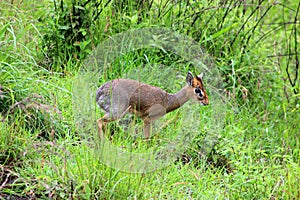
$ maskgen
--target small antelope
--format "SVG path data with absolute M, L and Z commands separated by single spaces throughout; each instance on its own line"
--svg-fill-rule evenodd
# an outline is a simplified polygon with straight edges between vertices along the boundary
M 191 99 L 198 101 L 202 105 L 208 105 L 209 103 L 208 97 L 202 81 L 203 74 L 194 77 L 192 73 L 188 72 L 186 79 L 187 85 L 178 92 L 174 94 L 170 94 L 160 88 L 128 79 L 115 79 L 104 84 L 96 91 L 96 101 L 100 107 L 105 111 L 105 115 L 98 120 L 99 137 L 104 137 L 102 131 L 102 126 L 111 121 L 122 118 L 127 112 L 133 113 L 139 117 L 141 117 L 144 123 L 144 133 L 147 140 L 150 135 L 150 127 L 152 122 L 170 112 L 178 108 Z

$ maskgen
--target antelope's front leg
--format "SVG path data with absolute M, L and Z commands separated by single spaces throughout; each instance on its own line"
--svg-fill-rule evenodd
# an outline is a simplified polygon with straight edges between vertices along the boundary
M 144 132 L 146 140 L 148 141 L 148 140 L 150 136 L 151 122 L 149 119 L 145 119 L 144 122 Z
M 162 105 L 158 104 L 153 104 L 148 111 L 148 115 L 144 120 L 144 133 L 147 140 L 149 139 L 150 135 L 150 131 L 152 127 L 152 123 L 158 119 L 166 114 L 166 110 Z

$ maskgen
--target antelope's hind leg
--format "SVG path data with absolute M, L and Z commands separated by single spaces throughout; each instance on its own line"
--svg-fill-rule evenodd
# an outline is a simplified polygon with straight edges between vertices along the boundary
M 101 140 L 104 139 L 105 135 L 104 137 L 103 129 L 103 126 L 107 126 L 105 125 L 110 121 L 112 120 L 109 120 L 109 114 L 106 113 L 103 117 L 98 119 L 97 121 L 98 127 L 98 131 L 99 137 Z
M 130 106 L 124 110 L 120 115 L 113 115 L 111 118 L 109 113 L 105 113 L 105 114 L 101 119 L 100 117 L 97 121 L 98 127 L 98 132 L 100 139 L 104 139 L 103 126 L 106 126 L 108 122 L 111 122 L 124 117 L 128 112 L 130 110 L 131 106 Z

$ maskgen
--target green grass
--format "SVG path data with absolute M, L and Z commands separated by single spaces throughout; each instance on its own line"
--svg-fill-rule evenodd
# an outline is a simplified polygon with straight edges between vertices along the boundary
M 282 24 L 297 16 L 297 2 L 287 0 L 284 4 L 273 4 L 263 0 L 261 6 L 253 5 L 236 5 L 241 1 L 228 1 L 222 4 L 217 1 L 189 2 L 179 1 L 173 6 L 171 1 L 154 1 L 148 13 L 139 11 L 134 3 L 128 3 L 125 10 L 117 10 L 112 2 L 106 5 L 101 4 L 102 12 L 89 31 L 88 45 L 83 47 L 83 51 L 68 55 L 63 55 L 65 50 L 72 52 L 72 46 L 57 38 L 62 51 L 57 54 L 52 64 L 43 45 L 45 35 L 57 31 L 52 29 L 56 23 L 51 16 L 52 4 L 48 2 L 32 2 L 14 1 L 13 4 L 0 2 L 0 155 L 0 199 L 14 198 L 63 199 L 273 199 L 300 199 L 300 156 L 299 93 L 295 95 L 294 90 L 299 90 L 299 76 L 296 80 L 295 87 L 291 85 L 286 72 L 288 66 L 291 78 L 295 78 L 295 53 L 299 52 L 294 34 L 299 32 L 299 22 Z M 214 98 L 210 106 L 204 107 L 189 103 L 158 121 L 158 129 L 162 123 L 165 127 L 148 142 L 143 139 L 143 134 L 135 134 L 142 126 L 141 120 L 134 118 L 128 126 L 116 121 L 108 126 L 107 135 L 114 131 L 111 142 L 118 149 L 129 152 L 146 152 L 156 150 L 184 133 L 186 137 L 190 133 L 196 133 L 188 142 L 182 154 L 164 168 L 148 173 L 131 173 L 111 168 L 101 162 L 95 136 L 95 127 L 88 127 L 86 132 L 81 132 L 77 125 L 76 114 L 73 109 L 73 98 L 74 84 L 82 66 L 82 58 L 98 44 L 117 33 L 135 28 L 142 28 L 152 26 L 158 26 L 170 28 L 191 37 L 201 44 L 212 57 L 223 79 L 223 98 L 228 100 L 224 110 L 224 125 L 215 133 Z M 185 82 L 185 75 L 188 70 L 199 73 L 198 68 L 177 55 L 157 49 L 140 49 L 118 57 L 104 73 L 96 77 L 95 85 L 99 86 L 106 81 L 119 77 L 134 78 L 139 77 L 142 81 L 162 88 L 172 93 L 178 91 Z M 102 113 L 96 107 L 96 116 L 101 117 Z M 104 155 L 114 155 L 108 148 Z M 87 122 L 91 116 L 86 116 Z

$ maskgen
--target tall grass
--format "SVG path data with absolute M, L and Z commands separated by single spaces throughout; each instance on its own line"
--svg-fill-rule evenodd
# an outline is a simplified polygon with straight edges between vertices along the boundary
M 54 2 L 60 5 L 58 1 L 29 3 L 24 1 L 1 2 L 0 57 L 0 198 L 87 199 L 294 199 L 300 198 L 300 186 L 299 101 L 299 79 L 296 58 L 299 49 L 297 42 L 299 5 L 296 1 L 274 2 L 263 1 L 251 2 L 229 0 L 231 1 L 163 1 L 101 1 L 95 11 L 90 6 L 82 7 L 83 1 L 63 1 L 64 9 L 59 11 L 54 9 Z M 153 137 L 151 143 L 146 143 L 141 136 L 131 136 L 125 128 L 138 129 L 141 124 L 138 119 L 134 119 L 130 127 L 124 126 L 124 122 L 111 123 L 107 132 L 114 132 L 112 142 L 116 147 L 135 152 L 147 151 L 172 138 L 184 128 L 199 132 L 182 154 L 176 160 L 162 170 L 141 174 L 132 174 L 111 168 L 100 162 L 92 135 L 85 138 L 78 131 L 72 107 L 72 95 L 73 85 L 84 58 L 103 40 L 117 33 L 135 28 L 143 28 L 151 26 L 166 27 L 187 35 L 199 43 L 212 57 L 223 78 L 224 94 L 229 100 L 226 110 L 224 127 L 220 132 L 210 151 L 204 156 L 201 151 L 214 120 L 209 118 L 209 108 L 200 108 L 195 105 L 187 105 L 204 116 L 199 125 L 187 124 L 189 114 L 184 112 L 184 108 L 169 114 L 160 123 L 168 122 L 159 134 Z M 99 77 L 98 85 L 114 78 L 122 77 L 133 78 L 135 73 L 140 73 L 141 81 L 161 87 L 169 92 L 176 92 L 184 83 L 184 76 L 188 70 L 194 71 L 198 69 L 177 55 L 155 49 L 140 49 L 117 58 L 106 73 Z M 79 30 L 84 34 L 83 40 L 77 39 L 69 43 L 64 43 L 64 38 L 72 38 L 73 33 L 60 29 L 64 22 L 72 13 L 73 6 L 86 12 L 85 20 L 97 16 L 90 24 Z M 170 82 L 163 79 L 171 70 L 179 74 Z

